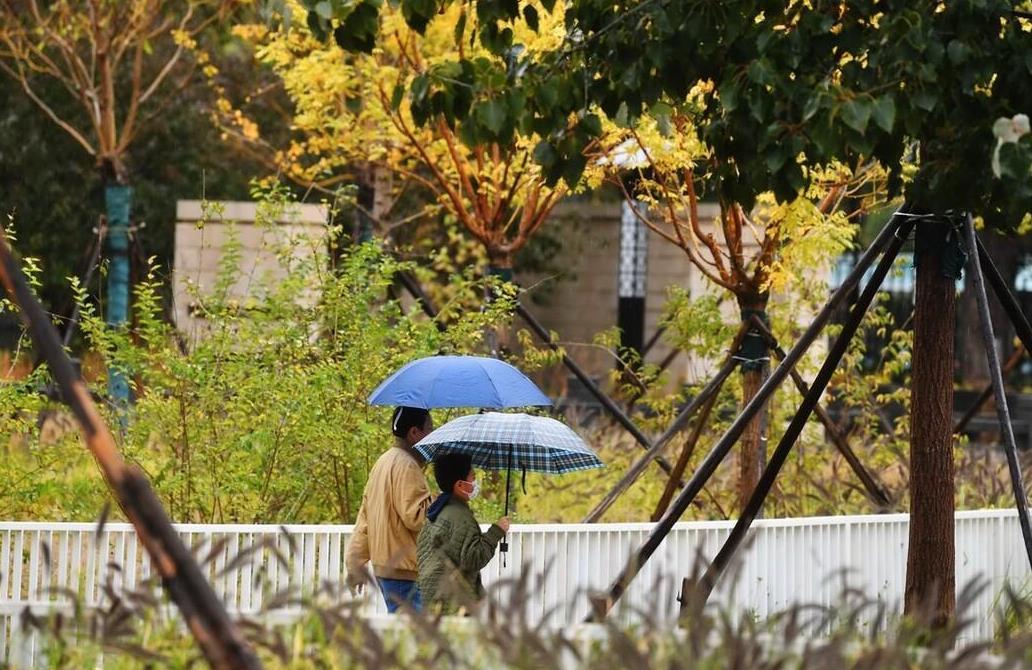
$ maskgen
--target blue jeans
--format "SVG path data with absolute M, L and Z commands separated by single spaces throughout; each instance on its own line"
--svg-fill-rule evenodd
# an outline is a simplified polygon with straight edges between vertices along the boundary
M 421 596 L 417 582 L 408 580 L 389 579 L 377 578 L 377 582 L 385 601 L 389 613 L 395 613 L 402 602 L 408 602 L 417 612 L 422 610 Z

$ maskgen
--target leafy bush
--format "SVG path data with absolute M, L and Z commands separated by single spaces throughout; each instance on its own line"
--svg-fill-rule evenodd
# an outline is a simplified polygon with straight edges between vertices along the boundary
M 125 418 L 106 407 L 108 424 L 120 428 L 124 455 L 144 468 L 174 520 L 185 522 L 350 522 L 356 516 L 367 474 L 375 458 L 394 441 L 389 431 L 389 408 L 370 407 L 365 400 L 378 383 L 410 359 L 432 354 L 477 352 L 487 327 L 505 322 L 513 304 L 509 293 L 482 309 L 485 282 L 466 275 L 452 275 L 449 302 L 442 309 L 443 332 L 415 306 L 388 296 L 396 273 L 414 266 L 397 260 L 377 243 L 343 247 L 331 268 L 325 254 L 294 254 L 303 239 L 286 240 L 274 250 L 286 272 L 280 277 L 253 276 L 248 300 L 235 299 L 231 288 L 240 278 L 239 245 L 231 234 L 219 263 L 218 278 L 213 291 L 193 296 L 206 323 L 206 334 L 188 349 L 181 347 L 174 329 L 162 318 L 161 283 L 155 273 L 135 287 L 133 330 L 109 329 L 83 289 L 76 287 L 87 346 L 131 380 L 136 400 Z M 0 421 L 0 436 L 28 435 L 18 456 L 0 463 L 0 517 L 85 521 L 107 498 L 101 478 L 73 432 L 52 444 L 42 444 L 32 422 L 47 405 L 37 392 L 46 379 L 42 369 L 27 380 L 0 385 L 0 400 L 7 409 Z M 274 198 L 260 205 L 257 226 L 273 226 L 285 202 Z M 102 397 L 107 372 L 102 369 L 90 386 Z M 344 242 L 333 229 L 330 242 Z
M 1007 590 L 1008 623 L 996 641 L 967 640 L 969 606 L 985 585 L 971 582 L 959 596 L 958 618 L 943 629 L 930 629 L 920 615 L 902 619 L 888 604 L 847 589 L 835 605 L 797 606 L 763 619 L 713 606 L 683 619 L 677 628 L 641 611 L 631 625 L 610 617 L 605 623 L 561 627 L 534 623 L 527 608 L 528 594 L 546 576 L 526 574 L 491 588 L 481 608 L 467 619 L 409 612 L 394 616 L 368 618 L 360 614 L 360 606 L 329 583 L 314 594 L 275 593 L 257 615 L 237 618 L 237 623 L 267 668 L 299 670 L 319 668 L 428 668 L 439 667 L 524 669 L 621 667 L 632 668 L 798 668 L 802 670 L 852 668 L 983 668 L 1018 667 L 1032 660 L 1032 640 L 1025 630 L 1029 602 Z M 155 576 L 130 591 L 110 582 L 98 607 L 85 607 L 76 600 L 63 610 L 42 618 L 27 611 L 21 615 L 22 632 L 40 634 L 39 653 L 51 669 L 102 667 L 116 669 L 197 667 L 202 658 L 160 594 Z

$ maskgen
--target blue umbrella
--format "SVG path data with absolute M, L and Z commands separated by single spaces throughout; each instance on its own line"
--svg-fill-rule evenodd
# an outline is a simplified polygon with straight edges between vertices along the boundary
M 369 403 L 375 405 L 405 406 L 427 408 L 463 407 L 495 408 L 551 405 L 551 400 L 528 378 L 514 366 L 495 358 L 472 356 L 432 356 L 410 362 L 386 379 L 369 397 Z

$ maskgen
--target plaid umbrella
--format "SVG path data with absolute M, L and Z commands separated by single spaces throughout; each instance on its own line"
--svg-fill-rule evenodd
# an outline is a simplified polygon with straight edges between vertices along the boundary
M 513 467 L 524 472 L 531 471 L 555 474 L 600 467 L 604 465 L 579 436 L 564 424 L 551 418 L 517 413 L 488 412 L 458 417 L 435 430 L 415 445 L 415 449 L 429 461 L 439 454 L 459 452 L 471 455 L 474 466 L 493 470 L 506 470 L 505 513 L 508 516 L 511 472 Z M 500 545 L 504 563 L 509 544 L 503 540 Z
M 488 412 L 460 417 L 441 426 L 415 445 L 415 449 L 428 460 L 432 460 L 437 454 L 455 452 L 467 453 L 472 457 L 474 465 L 485 469 L 500 470 L 515 469 L 555 474 L 600 467 L 604 465 L 586 443 L 569 427 L 555 419 L 518 413 L 504 413 Z

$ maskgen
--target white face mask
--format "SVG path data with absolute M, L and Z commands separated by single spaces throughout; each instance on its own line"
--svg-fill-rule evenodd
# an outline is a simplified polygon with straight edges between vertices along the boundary
M 478 480 L 475 480 L 472 484 L 472 489 L 468 495 L 468 500 L 473 500 L 479 496 L 480 492 L 480 484 Z

